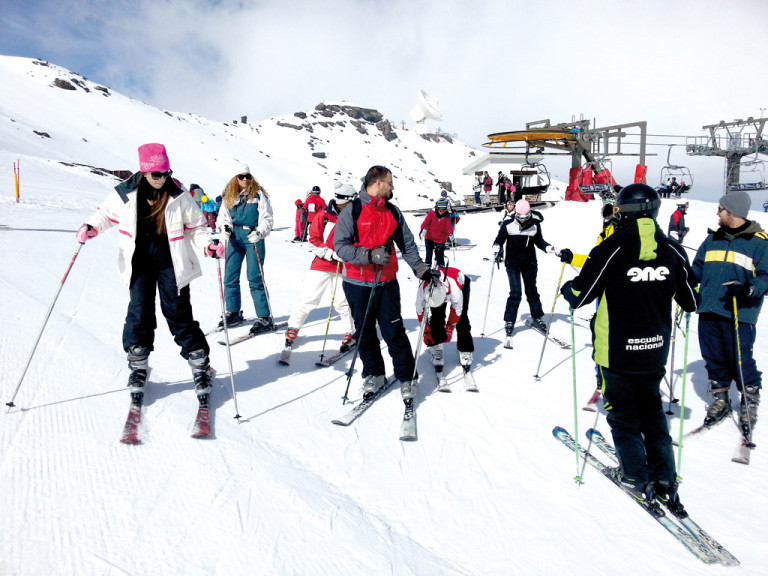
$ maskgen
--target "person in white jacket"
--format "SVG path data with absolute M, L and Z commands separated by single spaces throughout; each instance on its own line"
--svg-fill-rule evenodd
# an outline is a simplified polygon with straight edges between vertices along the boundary
M 191 364 L 198 401 L 206 407 L 211 388 L 208 344 L 192 312 L 189 283 L 202 274 L 196 252 L 212 257 L 223 257 L 223 246 L 212 243 L 206 220 L 194 200 L 171 175 L 170 163 L 163 144 L 151 143 L 138 147 L 140 170 L 115 188 L 77 233 L 77 240 L 82 243 L 113 226 L 119 226 L 118 266 L 124 283 L 129 287 L 130 297 L 122 338 L 131 371 L 128 384 L 134 404 L 141 404 L 147 377 L 149 353 L 153 350 L 155 328 L 157 324 L 155 312 L 155 294 L 159 292 L 162 313 L 176 342 L 182 348 L 181 355 Z
M 245 259 L 250 291 L 258 317 L 251 329 L 252 335 L 273 330 L 273 320 L 263 276 L 263 267 L 265 259 L 265 239 L 271 232 L 273 225 L 273 212 L 267 192 L 252 175 L 247 164 L 240 164 L 224 189 L 222 205 L 218 217 L 218 222 L 228 239 L 224 285 L 227 327 L 234 326 L 244 321 L 241 306 L 240 278 L 242 265 Z M 220 327 L 225 323 L 223 318 Z

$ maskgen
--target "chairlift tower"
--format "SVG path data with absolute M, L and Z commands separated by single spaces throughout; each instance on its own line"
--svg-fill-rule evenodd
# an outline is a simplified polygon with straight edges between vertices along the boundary
M 755 119 L 751 116 L 746 119 L 737 119 L 732 122 L 721 121 L 716 124 L 702 126 L 702 130 L 708 131 L 708 136 L 688 137 L 686 145 L 686 153 L 691 156 L 712 156 L 723 157 L 726 161 L 724 183 L 725 194 L 739 190 L 761 190 L 767 188 L 764 165 L 765 161 L 759 158 L 759 154 L 768 155 L 768 141 L 763 132 L 768 117 Z M 753 182 L 741 182 L 742 172 L 756 172 L 757 180 Z M 754 156 L 751 160 L 744 158 Z

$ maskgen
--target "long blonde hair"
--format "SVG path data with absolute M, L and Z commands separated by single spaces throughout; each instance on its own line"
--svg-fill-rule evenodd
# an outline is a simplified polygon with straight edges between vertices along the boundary
M 248 199 L 256 198 L 257 194 L 262 193 L 266 196 L 268 196 L 267 192 L 252 175 L 252 180 L 247 180 L 247 187 L 241 191 L 238 182 L 237 175 L 234 175 L 225 187 L 222 196 L 222 204 L 229 210 L 238 203 L 240 195 L 243 194 Z

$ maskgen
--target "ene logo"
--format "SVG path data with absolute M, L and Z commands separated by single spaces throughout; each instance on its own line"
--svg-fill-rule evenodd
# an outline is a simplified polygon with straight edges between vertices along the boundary
M 663 281 L 669 273 L 668 267 L 663 266 L 656 268 L 648 267 L 641 269 L 637 267 L 632 268 L 626 273 L 632 282 L 657 281 Z

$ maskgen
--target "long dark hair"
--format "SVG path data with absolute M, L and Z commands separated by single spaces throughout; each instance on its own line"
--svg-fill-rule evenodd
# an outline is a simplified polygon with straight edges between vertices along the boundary
M 156 235 L 166 234 L 165 210 L 170 197 L 171 185 L 171 177 L 167 178 L 160 189 L 156 189 L 147 181 L 148 175 L 143 172 L 137 187 L 139 202 L 143 199 L 152 200 L 150 212 L 150 217 L 155 227 Z

